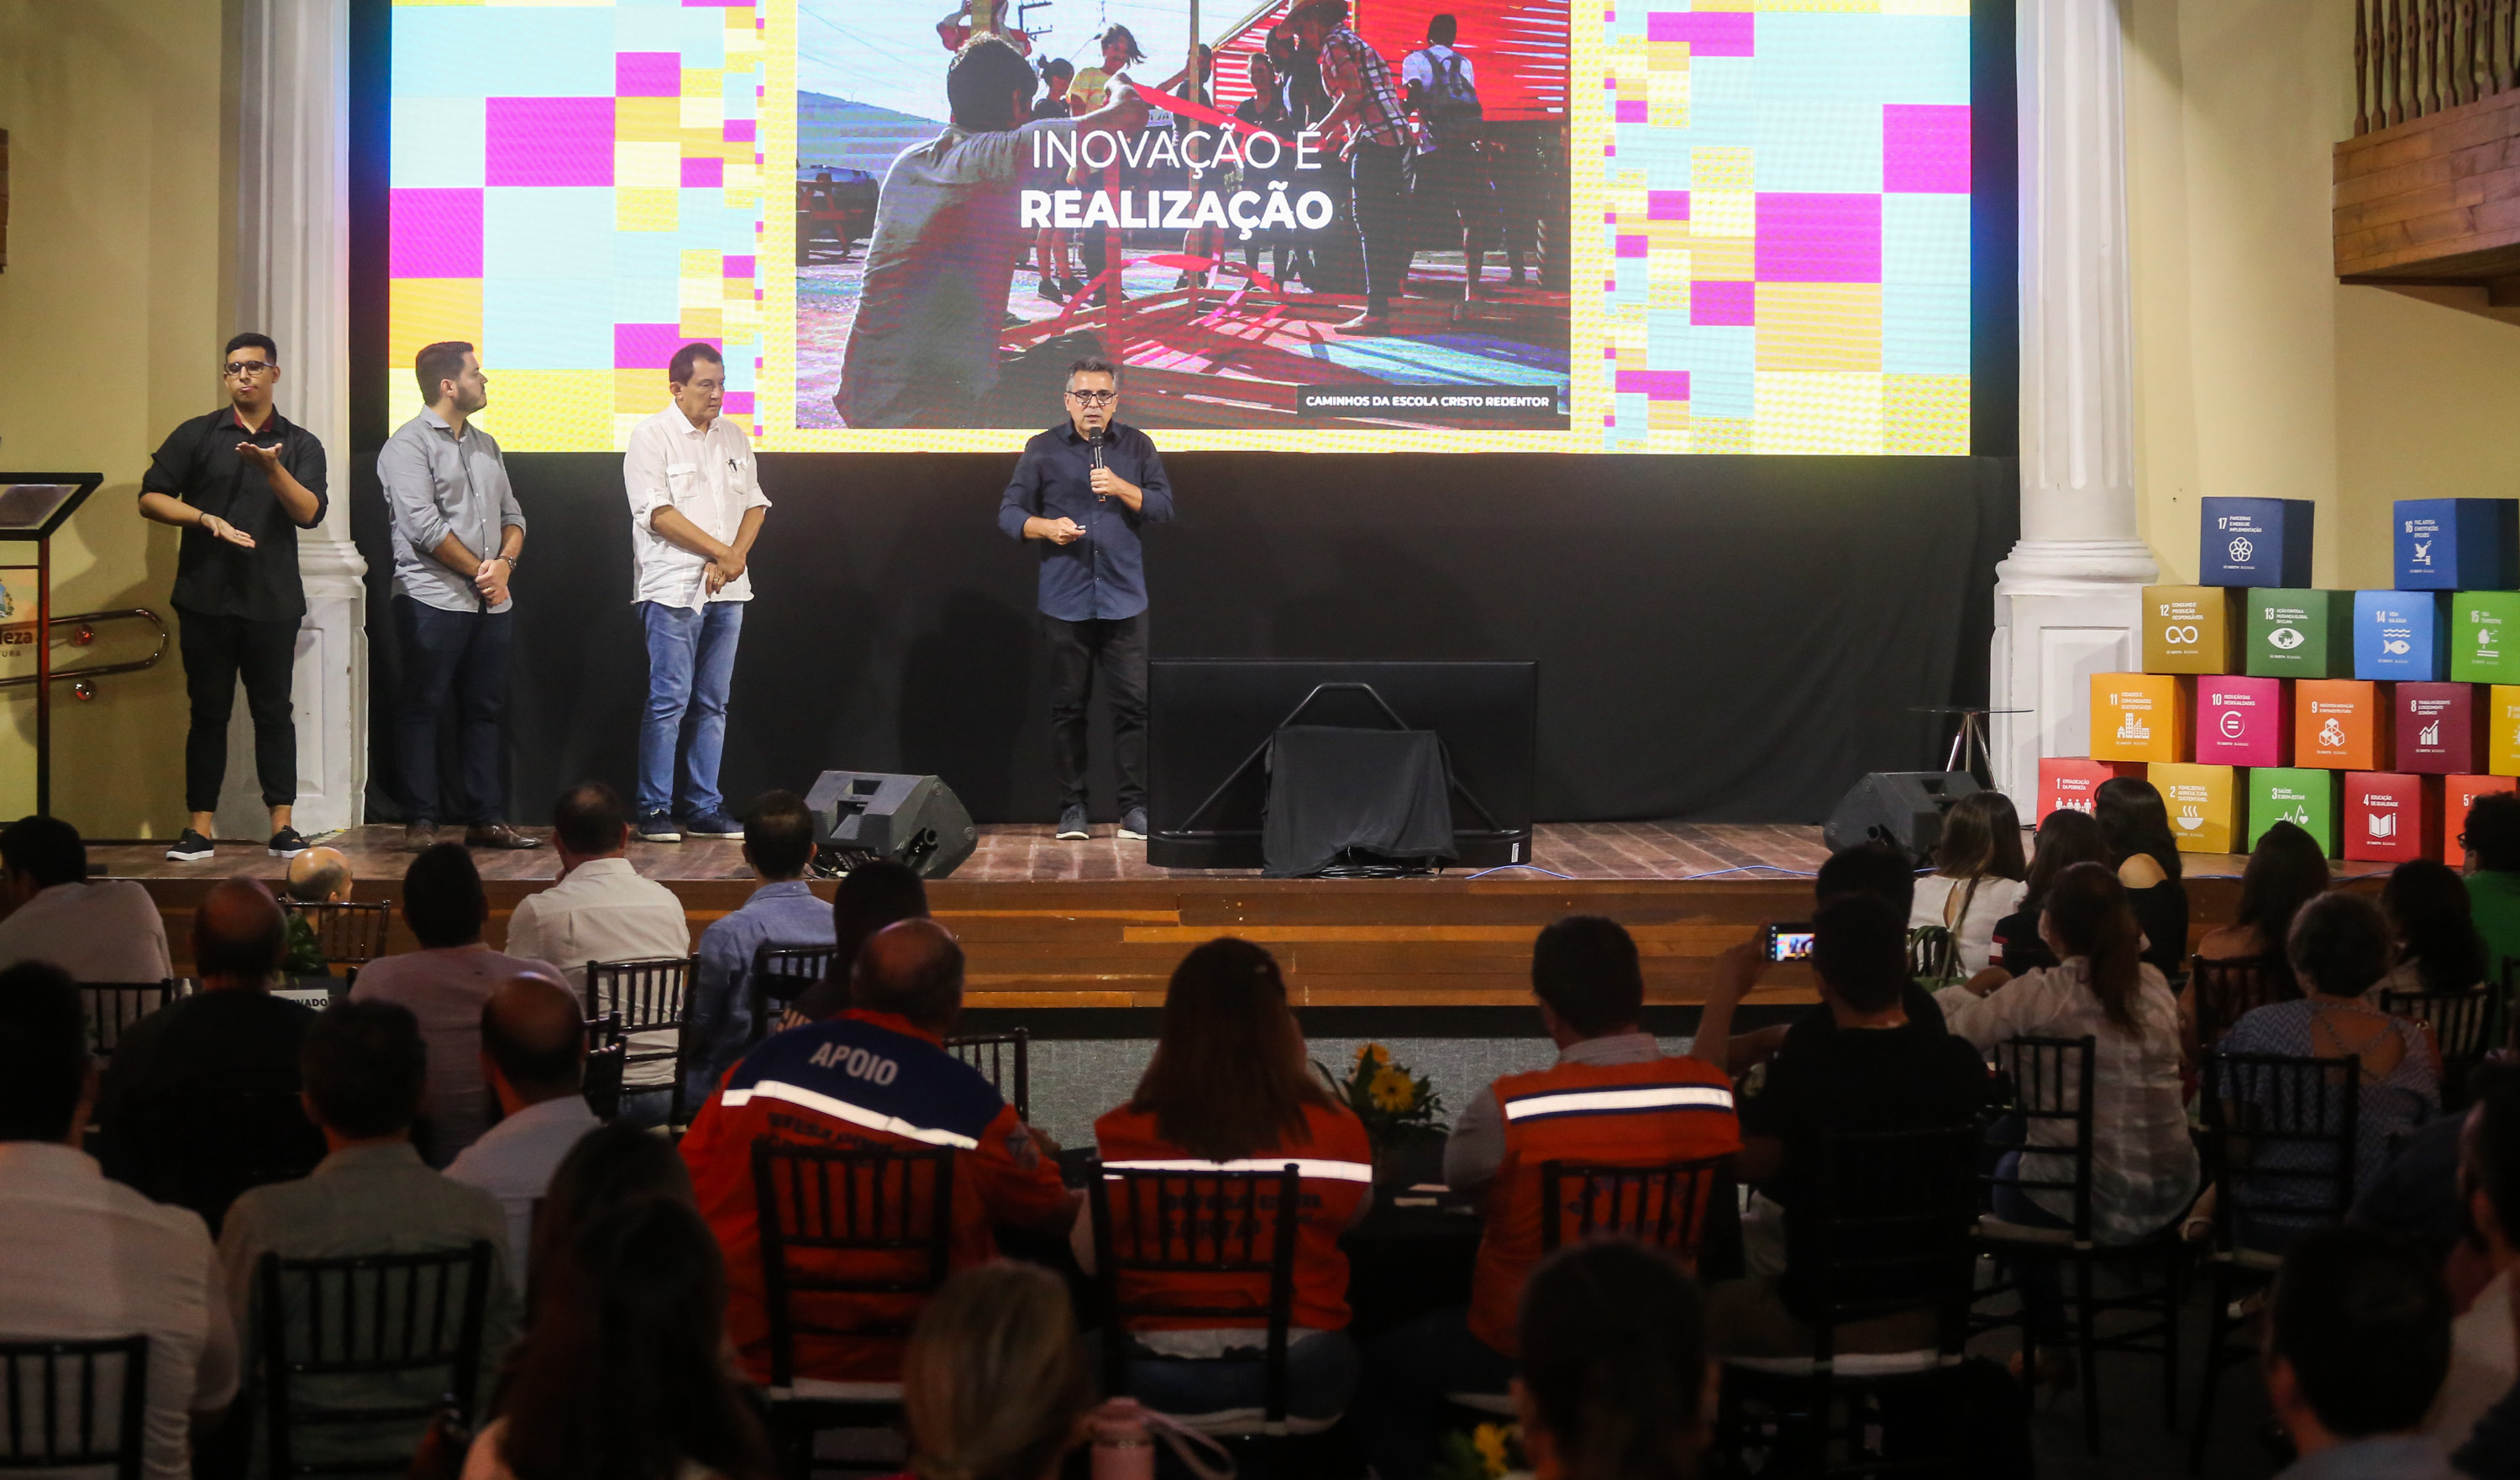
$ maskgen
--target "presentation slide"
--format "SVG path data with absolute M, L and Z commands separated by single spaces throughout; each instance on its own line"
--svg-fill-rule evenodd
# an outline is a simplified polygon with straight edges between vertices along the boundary
M 1007 451 L 1059 417 L 1066 366 L 1097 355 L 1123 367 L 1122 419 L 1157 431 L 1166 449 L 1963 455 L 1969 450 L 1969 0 L 1696 0 L 1577 7 L 1568 0 L 1351 0 L 1344 22 L 1283 0 L 770 0 L 754 7 L 685 0 L 489 4 L 396 4 L 392 30 L 389 347 L 393 406 L 417 409 L 411 355 L 436 339 L 479 345 L 494 402 L 480 420 L 512 451 L 608 449 L 666 403 L 665 363 L 686 342 L 716 344 L 727 359 L 728 407 L 766 451 Z

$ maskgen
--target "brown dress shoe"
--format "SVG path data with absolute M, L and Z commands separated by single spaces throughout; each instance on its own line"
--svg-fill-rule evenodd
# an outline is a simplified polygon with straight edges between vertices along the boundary
M 436 841 L 436 828 L 432 823 L 415 822 L 407 825 L 404 832 L 403 845 L 405 851 L 416 852 L 425 850 Z
M 467 829 L 466 843 L 467 847 L 505 850 L 526 850 L 541 847 L 540 840 L 520 832 L 508 824 L 502 822 L 483 825 L 472 825 Z

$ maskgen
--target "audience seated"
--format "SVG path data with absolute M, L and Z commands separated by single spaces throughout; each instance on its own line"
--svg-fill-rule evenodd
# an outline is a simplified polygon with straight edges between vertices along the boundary
M 913 1466 L 894 1480 L 1052 1480 L 1077 1442 L 1092 1399 L 1090 1379 L 1076 1340 L 1068 1291 L 1056 1276 L 1038 1267 L 998 1260 L 953 1276 L 918 1320 L 902 1363 L 902 1382 Z
M 2487 986 L 2486 948 L 2477 928 L 2466 884 L 2457 873 L 2439 861 L 2418 859 L 2397 865 L 2383 888 L 2379 901 L 2397 947 L 2397 964 L 2369 993 L 2376 1006 L 2379 991 L 2441 993 L 2461 993 Z
M 1331 1420 L 1344 1411 L 1356 1387 L 1359 1360 L 1347 1333 L 1349 1263 L 1337 1239 L 1371 1205 L 1372 1152 L 1363 1123 L 1314 1077 L 1277 963 L 1265 949 L 1238 938 L 1220 938 L 1190 951 L 1171 976 L 1154 1054 L 1131 1100 L 1095 1122 L 1101 1161 L 1107 1168 L 1175 1172 L 1210 1166 L 1237 1171 L 1275 1171 L 1293 1159 L 1304 1173 L 1289 1353 L 1288 1415 L 1299 1420 Z M 1268 1278 L 1264 1276 L 1200 1278 L 1138 1274 L 1122 1281 L 1123 1301 L 1250 1306 L 1248 1320 L 1200 1318 L 1197 1329 L 1156 1320 L 1127 1332 L 1131 1346 L 1167 1357 L 1257 1356 L 1254 1330 L 1267 1324 Z M 1266 1394 L 1258 1364 L 1154 1361 L 1132 1365 L 1129 1392 L 1154 1410 L 1184 1416 L 1261 1409 Z M 1079 1218 L 1075 1239 L 1081 1264 L 1094 1268 L 1091 1218 Z
M 831 913 L 833 948 L 829 974 L 795 998 L 781 1022 L 783 1028 L 835 1016 L 850 1006 L 848 993 L 850 969 L 865 941 L 883 928 L 904 919 L 929 916 L 922 880 L 911 868 L 890 860 L 878 860 L 856 866 L 843 875 L 836 887 Z
M 157 904 L 137 880 L 90 880 L 84 843 L 72 825 L 55 818 L 28 815 L 0 830 L 0 967 L 30 960 L 50 961 L 81 983 L 143 983 L 162 980 L 172 975 L 165 927 Z
M 2050 812 L 2038 828 L 2036 847 L 2023 895 L 2014 911 L 1997 922 L 1991 933 L 1992 969 L 2001 969 L 2005 979 L 2058 964 L 2039 933 L 2039 921 L 2048 892 L 2059 873 L 2077 863 L 2110 863 L 2110 854 L 2097 823 L 2090 813 L 2062 807 Z
M 1956 948 L 1952 971 L 1961 978 L 1988 967 L 1995 924 L 2014 910 L 2026 892 L 2020 824 L 2012 801 L 2001 791 L 1983 790 L 1963 796 L 1945 813 L 1934 854 L 1935 872 L 1914 881 L 1909 927 L 1940 926 L 1950 931 Z
M 282 912 L 263 882 L 240 875 L 212 885 L 193 914 L 192 950 L 201 989 L 138 1019 L 122 1030 L 107 1076 L 101 1120 L 107 1174 L 158 1200 L 189 1207 L 217 1231 L 244 1175 L 305 1171 L 322 1155 L 322 1144 L 301 1117 L 285 1113 L 218 1118 L 216 1108 L 243 1096 L 294 1096 L 300 1091 L 299 1051 L 316 1012 L 301 1004 L 270 995 L 286 941 Z M 228 1175 L 207 1164 L 215 1159 L 237 1175 Z
M 899 1149 L 955 1148 L 952 1263 L 958 1268 L 984 1262 L 996 1253 L 992 1225 L 1004 1222 L 1065 1236 L 1080 1199 L 1060 1184 L 1053 1146 L 1023 1124 L 986 1078 L 941 1047 L 961 1012 L 964 956 L 949 931 L 922 919 L 891 925 L 867 941 L 851 972 L 854 1007 L 828 1020 L 767 1038 L 745 1056 L 696 1117 L 681 1144 L 701 1207 L 726 1255 L 730 1291 L 728 1326 L 747 1373 L 766 1381 L 770 1363 L 750 1148 L 755 1139 L 775 1133 L 782 1142 L 840 1148 Z M 878 1338 L 799 1339 L 799 1373 L 821 1378 L 886 1381 L 897 1376 L 900 1344 Z M 867 1297 L 868 1320 L 894 1319 L 909 1312 L 894 1297 Z
M 2304 905 L 2327 891 L 2330 884 L 2329 865 L 2318 842 L 2306 830 L 2287 821 L 2276 821 L 2260 837 L 2242 874 L 2239 901 L 2233 922 L 2207 931 L 2198 941 L 2193 956 L 2199 962 L 2256 964 L 2276 997 L 2290 997 L 2297 990 L 2284 948 L 2293 919 Z M 2211 1045 L 2200 1042 L 2195 986 L 2192 981 L 2180 992 L 2181 1024 L 2187 1060 L 2192 1065 Z
M 2501 792 L 2480 796 L 2470 810 L 2459 839 L 2473 864 L 2465 878 L 2475 925 L 2486 945 L 2486 979 L 2499 991 L 2504 983 L 2505 962 L 2520 956 L 2520 794 Z
M 463 1470 L 464 1480 L 577 1480 L 581 1477 L 619 1477 L 623 1480 L 774 1480 L 772 1450 L 754 1400 L 725 1363 L 726 1272 L 708 1227 L 688 1204 L 666 1198 L 619 1206 L 582 1227 L 538 1291 L 531 1333 L 504 1376 L 496 1415 L 475 1440 Z
M 554 808 L 554 842 L 562 865 L 559 879 L 551 888 L 524 897 L 512 912 L 506 943 L 510 955 L 556 964 L 592 1017 L 606 1009 L 588 996 L 587 964 L 691 955 L 691 932 L 679 899 L 665 885 L 638 875 L 624 855 L 631 831 L 627 809 L 618 793 L 602 782 L 584 782 L 564 792 Z M 634 1121 L 656 1121 L 666 1113 L 662 1092 L 673 1084 L 673 1060 L 659 1057 L 632 1063 L 626 1073 L 623 1114 Z M 673 1050 L 679 1035 L 672 1029 L 631 1035 L 631 1056 Z
M 553 1173 L 532 1228 L 529 1275 L 547 1270 L 566 1259 L 580 1229 L 626 1205 L 660 1198 L 698 1208 L 689 1172 L 674 1142 L 652 1131 L 616 1123 L 590 1130 L 567 1150 Z
M 744 821 L 743 858 L 761 883 L 741 907 L 708 925 L 700 937 L 697 976 L 687 1015 L 695 1058 L 687 1082 L 687 1103 L 700 1103 L 742 1055 L 752 1029 L 749 995 L 751 969 L 757 948 L 827 946 L 833 940 L 833 915 L 812 891 L 805 876 L 815 855 L 814 817 L 795 793 L 776 789 L 758 799 Z
M 2513 1266 L 2520 1263 L 2520 1085 L 2505 1076 L 2464 1115 L 2456 1186 L 2471 1233 L 2468 1239 L 2492 1277 L 2481 1287 L 2460 1291 L 2455 1280 L 2446 1278 L 2455 1316 L 2451 1365 L 2443 1391 L 2423 1428 L 2447 1450 L 2454 1450 L 2466 1441 L 2481 1417 L 2520 1377 L 2512 1314 Z
M 1694 1480 L 1714 1430 L 1721 1369 L 1709 1357 L 1709 1313 L 1690 1278 L 1666 1256 L 1631 1242 L 1611 1238 L 1563 1248 L 1533 1271 L 1520 1303 L 1516 1332 L 1523 1369 L 1514 1389 L 1522 1441 L 1535 1476 L 1547 1480 Z
M 451 1182 L 423 1164 L 409 1138 L 425 1091 L 427 1051 L 415 1016 L 403 1007 L 383 1002 L 344 1002 L 320 1014 L 305 1035 L 301 1065 L 307 1110 L 322 1133 L 329 1152 L 312 1173 L 300 1180 L 256 1188 L 237 1198 L 218 1239 L 225 1286 L 251 1373 L 257 1356 L 262 1293 L 257 1287 L 256 1265 L 266 1252 L 289 1260 L 443 1251 L 486 1239 L 494 1250 L 480 1365 L 484 1387 L 517 1325 L 516 1299 L 504 1272 L 508 1221 L 497 1200 L 482 1190 Z M 433 1405 L 441 1395 L 442 1376 L 382 1373 L 371 1379 L 330 1379 L 326 1401 L 345 1405 Z M 296 1458 L 311 1464 L 372 1454 L 373 1436 L 308 1429 L 300 1435 Z
M 2183 968 L 2188 953 L 2188 902 L 2182 879 L 2183 868 L 2161 795 L 2147 780 L 2119 776 L 2101 784 L 2094 791 L 2094 814 L 2110 851 L 2110 862 L 2127 891 L 2127 901 L 2142 935 L 2142 960 L 2167 976 Z
M 536 975 L 518 975 L 501 985 L 480 1008 L 478 1068 L 496 1099 L 501 1118 L 458 1156 L 446 1170 L 449 1180 L 484 1190 L 499 1200 L 507 1216 L 507 1266 L 511 1283 L 522 1294 L 529 1263 L 534 1205 L 545 1197 L 557 1168 L 580 1140 L 600 1125 L 582 1094 L 587 1044 L 584 1020 L 575 998 L 552 980 Z
M 2292 1244 L 2273 1286 L 2267 1324 L 2265 1368 L 2272 1405 L 2300 1458 L 2278 1480 L 2454 1480 L 2457 1473 L 2421 1427 L 2451 1361 L 2451 1311 L 2438 1276 L 2414 1249 L 2383 1233 L 2347 1226 L 2313 1231 Z
M 2393 950 L 2386 921 L 2369 898 L 2333 890 L 2303 907 L 2293 921 L 2289 939 L 2289 961 L 2304 997 L 2259 1008 L 2243 1015 L 2219 1047 L 2230 1054 L 2359 1059 L 2361 1082 L 2355 1159 L 2357 1190 L 2365 1189 L 2387 1164 L 2393 1143 L 2440 1113 L 2438 1067 L 2421 1026 L 2410 1019 L 2384 1015 L 2363 996 L 2389 969 Z M 2320 1181 L 2270 1174 L 2250 1193 L 2252 1200 L 2310 1206 L 2327 1198 L 2330 1189 Z M 2321 1151 L 2315 1144 L 2271 1144 L 2257 1154 L 2256 1165 L 2272 1174 L 2317 1168 Z M 2317 1220 L 2259 1213 L 2249 1233 L 2251 1243 L 2273 1250 Z M 2253 1077 L 2243 1088 L 2273 1094 L 2273 1081 Z
M 22 963 L 0 970 L 0 1332 L 20 1340 L 149 1337 L 144 1472 L 154 1480 L 184 1480 L 192 1473 L 188 1429 L 214 1421 L 237 1392 L 240 1354 L 210 1236 L 197 1214 L 156 1202 L 107 1178 L 79 1148 L 97 1089 L 80 1000 L 68 973 L 47 963 Z
M 309 847 L 290 860 L 282 892 L 292 904 L 337 904 L 351 900 L 354 880 L 347 858 L 338 848 Z M 283 973 L 292 978 L 330 975 L 330 966 L 314 927 L 303 914 L 292 910 L 287 915 L 288 938 Z
M 1840 850 L 1824 861 L 1814 878 L 1815 907 L 1848 893 L 1867 893 L 1884 902 L 1902 919 L 1911 917 L 1917 879 L 1906 851 L 1886 841 L 1872 841 Z M 1725 1055 L 1719 1064 L 1737 1076 L 1787 1049 L 1812 1046 L 1837 1031 L 1835 1020 L 1824 1004 L 1805 1011 L 1791 1023 L 1763 1028 L 1723 1040 L 1707 1032 L 1702 1019 L 1693 1054 L 1714 1063 L 1712 1045 L 1725 1042 Z M 1909 1021 L 1938 1033 L 1945 1032 L 1944 1014 L 1933 994 L 1903 976 L 1902 1005 Z
M 1849 893 L 1826 902 L 1816 915 L 1813 965 L 1822 1003 L 1839 1030 L 1777 1056 L 1760 1093 L 1740 1109 L 1743 1148 L 1736 1164 L 1741 1180 L 1761 1187 L 1743 1216 L 1746 1278 L 1715 1287 L 1710 1316 L 1717 1351 L 1737 1356 L 1804 1356 L 1812 1351 L 1815 1295 L 1808 1288 L 1810 1252 L 1795 1233 L 1795 1208 L 1809 1208 L 1825 1134 L 1970 1126 L 1988 1097 L 1988 1075 L 1979 1054 L 1961 1038 L 1907 1021 L 1899 988 L 1908 979 L 1903 919 L 1875 896 Z M 1838 1351 L 1901 1352 L 1933 1344 L 1933 1316 L 1895 1317 L 1839 1331 Z M 1755 979 L 1760 951 L 1755 943 L 1730 951 L 1706 1010 L 1709 1019 L 1728 1015 Z
M 481 935 L 490 911 L 483 886 L 469 850 L 459 842 L 435 842 L 415 856 L 403 875 L 401 913 L 421 949 L 384 957 L 362 966 L 348 997 L 355 1002 L 388 1002 L 409 1009 L 418 1020 L 428 1051 L 428 1085 L 422 1106 L 425 1159 L 443 1168 L 481 1136 L 492 1120 L 493 1093 L 484 1077 L 481 1030 L 484 1004 L 506 983 L 527 973 L 562 981 L 556 964 L 489 950 Z

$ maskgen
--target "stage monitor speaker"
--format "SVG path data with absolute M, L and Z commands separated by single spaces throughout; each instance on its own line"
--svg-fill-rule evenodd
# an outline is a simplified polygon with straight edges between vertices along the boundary
M 818 862 L 833 873 L 879 857 L 901 863 L 924 878 L 947 877 L 976 850 L 976 828 L 958 795 L 937 777 L 825 771 L 805 797 L 814 819 Z
M 1939 840 L 1943 814 L 1956 800 L 1981 789 L 1975 779 L 1965 772 L 1869 773 L 1843 797 L 1824 825 L 1823 839 L 1831 853 L 1877 838 L 1900 846 L 1918 867 L 1925 863 Z

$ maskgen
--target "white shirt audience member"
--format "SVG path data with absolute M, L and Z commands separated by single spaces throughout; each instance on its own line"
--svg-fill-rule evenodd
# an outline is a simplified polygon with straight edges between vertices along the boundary
M 39 890 L 0 921 L 0 969 L 25 960 L 50 961 L 81 983 L 136 983 L 160 981 L 172 975 L 167 936 L 158 906 L 141 883 L 126 878 L 59 883 Z

